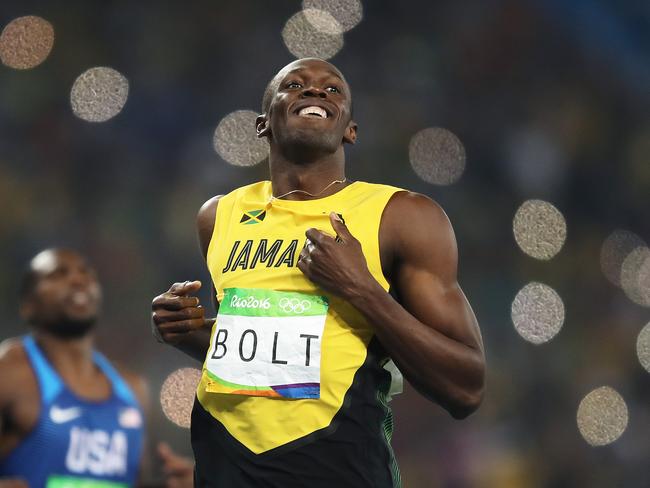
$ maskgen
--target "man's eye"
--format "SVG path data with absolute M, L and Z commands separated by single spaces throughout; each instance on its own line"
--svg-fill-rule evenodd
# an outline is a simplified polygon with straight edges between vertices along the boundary
M 300 88 L 302 85 L 300 83 L 296 82 L 290 82 L 287 84 L 287 88 Z
M 334 86 L 329 86 L 331 87 L 327 87 L 326 90 L 327 91 L 331 93 L 340 93 L 340 92 L 339 88 Z

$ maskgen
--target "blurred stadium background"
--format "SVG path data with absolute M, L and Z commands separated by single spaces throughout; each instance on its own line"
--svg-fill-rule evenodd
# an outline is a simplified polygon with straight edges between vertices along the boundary
M 487 397 L 478 413 L 459 423 L 408 388 L 393 400 L 396 426 L 393 443 L 406 487 L 649 487 L 650 416 L 650 260 L 650 42 L 650 4 L 641 0 L 532 0 L 363 2 L 362 17 L 358 2 L 305 0 L 306 14 L 299 0 L 216 2 L 132 2 L 3 0 L 0 4 L 0 191 L 0 303 L 1 339 L 26 332 L 17 315 L 17 281 L 29 258 L 46 246 L 71 246 L 88 255 L 98 268 L 105 293 L 104 311 L 98 329 L 98 346 L 112 358 L 147 376 L 155 399 L 167 378 L 161 404 L 181 425 L 195 373 L 178 369 L 199 366 L 170 348 L 157 344 L 150 335 L 150 301 L 173 281 L 198 278 L 208 282 L 194 233 L 195 212 L 208 197 L 268 176 L 261 148 L 251 141 L 250 113 L 259 109 L 266 81 L 296 56 L 313 53 L 328 57 L 345 73 L 352 87 L 360 140 L 348 153 L 348 177 L 396 185 L 432 196 L 446 209 L 456 230 L 460 256 L 460 281 L 480 321 L 489 365 Z M 164 438 L 189 455 L 189 431 L 174 424 L 156 407 L 150 436 L 154 442 Z

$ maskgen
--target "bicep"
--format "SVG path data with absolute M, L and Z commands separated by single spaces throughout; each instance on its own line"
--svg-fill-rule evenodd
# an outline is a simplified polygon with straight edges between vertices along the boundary
M 0 436 L 4 433 L 7 426 L 10 414 L 10 410 L 16 397 L 16 393 L 24 386 L 25 382 L 21 380 L 22 375 L 18 373 L 25 361 L 20 360 L 16 340 L 11 339 L 0 343 Z
M 395 209 L 400 218 L 394 218 L 394 230 L 398 237 L 394 239 L 395 257 L 395 266 L 393 272 L 393 283 L 398 298 L 404 308 L 420 321 L 446 336 L 472 347 L 479 347 L 481 342 L 475 316 L 457 280 L 458 251 L 455 236 L 450 222 L 443 210 L 434 202 L 424 196 L 411 194 L 402 196 Z M 419 222 L 419 228 L 415 229 L 408 222 Z
M 415 265 L 406 263 L 399 268 L 396 284 L 396 294 L 399 301 L 405 309 L 421 322 L 448 337 L 471 347 L 478 347 L 481 342 L 475 317 L 467 300 L 460 286 L 455 280 L 449 281 L 442 279 L 435 271 Z

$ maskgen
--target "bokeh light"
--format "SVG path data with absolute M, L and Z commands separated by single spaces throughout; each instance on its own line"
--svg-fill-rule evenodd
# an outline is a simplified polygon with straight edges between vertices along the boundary
M 592 446 L 601 446 L 609 444 L 617 440 L 624 432 L 628 423 L 628 411 L 626 403 L 619 393 L 610 387 L 604 386 L 594 390 L 585 396 L 578 407 L 577 416 L 578 429 L 585 440 Z
M 466 160 L 466 154 L 463 144 L 452 132 L 443 128 L 425 128 L 412 137 L 409 144 L 409 159 L 412 167 L 418 176 L 426 182 L 438 185 L 448 185 L 457 181 L 464 172 Z
M 170 421 L 182 428 L 189 428 L 191 421 L 191 415 L 196 389 L 201 376 L 201 371 L 194 368 L 182 368 L 170 374 L 165 380 L 161 388 L 160 397 L 160 401 L 163 413 Z
M 338 32 L 345 32 L 355 27 L 363 19 L 363 8 L 360 0 L 303 0 L 302 5 L 308 19 L 319 31 L 321 23 L 317 18 L 314 23 L 312 12 L 317 11 L 325 12 L 332 16 L 337 22 L 340 27 Z M 330 31 L 324 31 L 327 33 L 333 33 Z
M 230 113 L 221 120 L 216 129 L 213 138 L 213 145 L 216 152 L 228 163 L 237 166 L 252 166 L 261 162 L 268 156 L 269 146 L 266 138 L 257 138 L 255 123 L 258 113 L 247 110 L 241 110 Z
M 632 232 L 618 229 L 613 232 L 606 238 L 601 247 L 600 259 L 601 269 L 603 273 L 610 282 L 617 286 L 621 287 L 621 270 L 624 260 L 634 249 L 645 246 L 644 240 L 640 237 Z
M 5 65 L 12 68 L 21 70 L 33 68 L 42 63 L 48 56 L 52 49 L 54 41 L 54 29 L 50 22 L 40 17 L 34 16 L 25 16 L 13 20 L 5 27 L 0 35 L 0 58 Z
M 516 242 L 523 252 L 532 257 L 542 260 L 548 260 L 555 256 L 561 249 L 566 239 L 567 228 L 565 219 L 560 211 L 550 203 L 540 200 L 527 200 L 518 208 L 513 220 L 513 231 Z
M 103 122 L 109 120 L 120 112 L 127 101 L 129 89 L 128 79 L 119 72 L 109 67 L 95 67 L 84 72 L 76 79 L 71 90 L 70 99 L 73 112 L 77 117 L 90 122 Z
M 542 344 L 553 338 L 563 326 L 565 315 L 564 305 L 559 295 L 549 286 L 532 281 L 518 292 L 511 306 L 511 316 L 515 329 L 526 340 L 535 344 Z
M 641 331 L 638 336 L 636 345 L 637 355 L 639 361 L 642 366 L 650 373 L 650 321 Z
M 282 31 L 282 38 L 287 48 L 292 54 L 298 58 L 309 57 L 317 57 L 323 59 L 329 59 L 339 52 L 344 45 L 343 36 L 340 32 L 342 30 L 333 17 L 325 12 L 320 13 L 316 12 L 312 12 L 305 14 L 305 11 L 301 11 L 292 16 L 286 23 Z M 308 20 L 307 15 L 312 19 L 318 19 L 322 30 L 324 25 L 328 25 L 326 19 L 330 18 L 328 30 L 340 33 L 330 34 L 318 29 Z
M 638 304 L 646 307 L 650 307 L 650 248 L 643 246 L 635 249 L 630 252 L 623 262 L 621 269 L 621 286 L 629 299 Z
M 344 32 L 343 28 L 339 22 L 329 13 L 327 11 L 309 8 L 302 11 L 307 21 L 319 32 L 330 35 L 339 35 Z

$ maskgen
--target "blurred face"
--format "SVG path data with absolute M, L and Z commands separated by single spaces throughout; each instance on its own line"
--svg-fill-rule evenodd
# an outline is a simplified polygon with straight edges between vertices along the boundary
M 36 327 L 61 337 L 74 338 L 84 336 L 96 321 L 101 300 L 101 289 L 97 279 L 95 270 L 77 253 L 65 250 L 46 250 L 37 255 L 31 262 L 31 268 L 36 277 L 32 293 L 24 301 L 22 311 L 26 320 Z
M 267 135 L 280 146 L 300 146 L 319 149 L 327 153 L 333 153 L 345 142 L 354 143 L 356 136 L 356 125 L 351 119 L 351 96 L 349 87 L 340 72 L 332 64 L 316 59 L 303 59 L 291 63 L 276 75 L 277 89 L 271 101 L 268 114 L 260 119 L 257 130 L 262 135 Z

